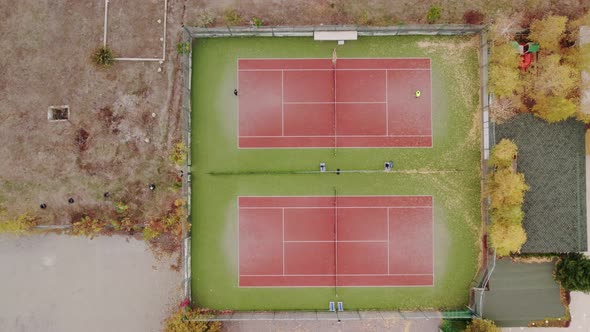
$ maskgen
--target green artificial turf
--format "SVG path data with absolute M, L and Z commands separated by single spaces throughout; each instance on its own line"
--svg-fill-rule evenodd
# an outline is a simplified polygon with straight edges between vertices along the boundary
M 196 39 L 193 44 L 192 69 L 192 292 L 194 302 L 198 305 L 215 309 L 256 310 L 326 309 L 329 301 L 343 301 L 347 309 L 391 308 L 402 309 L 429 308 L 460 308 L 467 304 L 469 285 L 475 274 L 479 252 L 478 237 L 480 230 L 480 135 L 478 105 L 478 90 L 479 84 L 476 40 L 466 37 L 363 37 L 338 47 L 338 58 L 355 57 L 430 57 L 432 61 L 433 111 L 433 148 L 244 149 L 237 149 L 237 99 L 233 94 L 237 79 L 237 59 L 241 57 L 282 58 L 312 57 L 331 58 L 335 42 L 315 42 L 310 38 L 236 38 Z M 249 195 L 332 195 L 335 189 L 341 195 L 430 195 L 434 196 L 435 286 L 431 287 L 294 288 L 238 288 L 237 196 Z M 316 171 L 320 162 L 326 162 L 328 169 L 357 170 L 381 170 L 386 160 L 395 161 L 395 173 L 294 174 L 299 171 Z

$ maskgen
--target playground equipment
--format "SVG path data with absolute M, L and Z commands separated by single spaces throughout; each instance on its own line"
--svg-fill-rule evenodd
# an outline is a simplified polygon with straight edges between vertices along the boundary
M 519 55 L 520 60 L 518 65 L 521 70 L 527 71 L 530 65 L 532 64 L 533 60 L 537 60 L 539 49 L 539 44 L 535 43 L 529 42 L 525 44 L 520 44 L 516 41 L 512 41 L 512 46 L 520 56 Z

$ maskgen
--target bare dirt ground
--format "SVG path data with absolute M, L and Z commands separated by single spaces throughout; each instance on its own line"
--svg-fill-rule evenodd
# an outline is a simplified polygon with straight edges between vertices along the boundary
M 169 313 L 170 308 L 180 302 L 181 275 L 171 270 L 169 266 L 174 261 L 166 259 L 156 261 L 144 242 L 122 237 L 103 237 L 93 239 L 47 234 L 16 239 L 0 235 L 0 295 L 0 331 L 23 332 L 73 332 L 77 331 L 100 332 L 109 331 L 150 332 L 161 331 L 161 322 Z
M 92 50 L 102 45 L 104 10 L 104 1 L 27 1 L 0 2 L 0 9 L 4 18 L 0 23 L 2 56 L 0 60 L 0 157 L 0 202 L 12 216 L 26 212 L 40 217 L 43 222 L 53 224 L 70 223 L 85 213 L 100 218 L 113 214 L 115 202 L 127 203 L 134 218 L 141 222 L 150 217 L 161 214 L 180 193 L 177 184 L 177 170 L 168 159 L 170 148 L 180 137 L 180 75 L 175 46 L 180 37 L 183 3 L 169 1 L 168 60 L 162 66 L 162 72 L 158 72 L 158 62 L 117 62 L 111 69 L 99 69 L 90 62 Z M 155 22 L 163 17 L 163 0 L 157 5 L 132 0 L 133 6 L 121 6 L 120 0 L 114 0 L 111 15 L 113 23 L 108 35 L 121 49 L 114 48 L 114 53 L 129 56 L 161 56 L 162 25 Z M 49 105 L 70 105 L 70 122 L 48 122 L 47 113 Z M 158 187 L 152 193 L 148 188 L 149 183 L 155 183 Z M 121 24 L 127 14 L 132 24 Z M 47 203 L 47 210 L 40 210 L 39 205 Z M 111 192 L 108 200 L 103 197 L 104 192 Z M 76 200 L 74 204 L 67 203 L 70 196 Z
M 393 1 L 385 0 L 187 0 L 185 25 L 202 25 L 203 21 L 212 22 L 208 25 L 224 25 L 228 23 L 226 12 L 234 8 L 241 19 L 242 24 L 246 24 L 254 17 L 261 18 L 266 25 L 350 24 L 369 25 L 392 25 L 418 23 L 427 23 L 426 16 L 430 6 L 437 5 L 441 7 L 441 16 L 437 23 L 464 23 L 464 15 L 466 11 L 476 10 L 484 14 L 484 20 L 489 21 L 500 13 L 509 16 L 520 12 L 529 18 L 550 12 L 560 15 L 577 16 L 590 7 L 590 2 L 586 0 L 566 0 L 562 1 L 540 0 L 500 0 L 496 1 L 480 0 L 469 1 L 447 0 L 426 0 L 422 1 L 408 0 Z
M 164 37 L 164 0 L 109 0 L 107 37 L 108 45 L 117 51 L 116 57 L 158 58 L 162 58 L 162 52 L 163 42 L 159 39 Z

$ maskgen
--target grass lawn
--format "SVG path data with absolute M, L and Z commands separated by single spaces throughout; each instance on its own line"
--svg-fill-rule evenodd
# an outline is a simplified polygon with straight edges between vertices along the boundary
M 282 58 L 331 57 L 335 43 L 315 42 L 310 38 L 235 38 L 199 39 L 194 41 L 192 64 L 192 290 L 194 303 L 204 307 L 241 310 L 326 309 L 328 301 L 334 301 L 334 288 L 238 288 L 237 261 L 237 195 L 332 195 L 335 188 L 339 195 L 432 195 L 434 199 L 435 287 L 338 288 L 338 298 L 348 309 L 391 308 L 403 309 L 426 308 L 462 308 L 468 301 L 468 286 L 475 274 L 479 252 L 478 241 L 480 230 L 480 143 L 477 46 L 478 39 L 470 37 L 363 37 L 338 48 L 338 57 L 430 57 L 432 61 L 433 109 L 433 148 L 333 149 L 237 149 L 237 99 L 233 94 L 237 78 L 237 59 L 241 57 Z M 382 169 L 385 160 L 394 160 L 396 173 L 293 174 L 292 171 L 317 170 L 319 162 L 325 162 L 330 169 L 357 170 Z

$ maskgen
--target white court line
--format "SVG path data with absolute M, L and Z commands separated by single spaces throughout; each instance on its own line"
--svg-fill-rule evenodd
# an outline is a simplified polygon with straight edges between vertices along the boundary
M 433 145 L 434 141 L 433 121 L 433 107 L 432 105 L 434 92 L 432 88 L 432 72 L 431 70 L 429 74 L 430 82 L 430 113 L 429 111 L 430 127 L 431 130 L 430 134 L 432 137 L 431 142 L 431 146 Z M 431 60 L 429 57 L 429 65 L 431 69 L 432 67 Z
M 335 285 L 338 285 L 338 231 L 338 198 L 336 194 L 336 188 L 334 188 L 335 195 L 334 200 L 334 209 L 335 207 L 334 216 L 334 252 L 335 256 L 334 257 L 335 269 L 334 273 L 335 281 Z
M 282 211 L 282 272 L 284 276 L 285 274 L 285 242 L 286 244 L 285 237 L 285 212 L 283 208 Z
M 334 137 L 331 135 L 290 135 L 280 136 L 274 135 L 276 136 L 264 135 L 244 135 L 238 137 L 243 138 L 275 138 L 279 137 L 302 138 L 313 138 Z M 390 136 L 384 135 L 336 135 L 339 137 L 375 137 L 379 138 L 390 137 L 431 137 L 431 135 L 388 135 Z
M 347 102 L 337 101 L 336 104 L 385 104 L 386 102 L 365 101 L 353 102 Z M 335 103 L 332 101 L 330 102 L 283 102 L 286 104 L 329 104 L 331 105 Z
M 422 284 L 420 285 L 377 285 L 373 286 L 361 285 L 360 286 L 356 285 L 339 285 L 336 287 L 343 288 L 393 288 L 391 287 L 400 288 L 420 288 L 433 287 L 435 284 Z M 284 285 L 282 286 L 239 286 L 238 288 L 266 289 L 275 288 L 333 288 L 335 285 L 319 286 L 296 286 Z
M 292 150 L 297 149 L 310 150 L 333 149 L 335 145 L 298 146 L 288 145 L 290 146 L 268 146 L 260 147 L 252 146 L 240 147 L 237 149 L 244 150 Z M 367 149 L 371 150 L 378 149 L 432 149 L 432 140 L 430 145 L 418 146 L 401 145 L 373 146 L 350 146 L 344 145 L 336 147 L 339 149 L 350 149 L 348 150 Z M 243 138 L 248 138 L 246 137 L 240 137 Z
M 325 197 L 330 198 L 335 197 L 332 195 L 318 195 L 298 196 L 276 195 L 277 196 L 262 195 L 258 196 L 252 195 L 244 195 L 242 196 L 238 196 L 238 198 L 244 197 L 245 198 L 306 198 Z M 338 195 L 338 197 L 357 197 L 361 198 L 380 197 L 384 197 L 388 198 L 393 197 L 428 197 L 432 198 L 432 195 Z
M 240 206 L 239 209 L 334 209 L 334 207 L 329 207 L 307 206 L 257 206 L 253 207 L 249 206 L 243 206 L 245 207 Z M 363 207 L 355 206 L 350 207 L 346 206 L 339 206 L 338 209 L 390 209 L 403 208 L 412 209 L 412 208 L 416 209 L 420 209 L 433 208 L 429 205 L 427 206 L 361 206 Z
M 284 136 L 284 122 L 285 124 L 284 117 L 284 103 L 285 105 L 284 98 L 284 71 L 281 71 L 281 135 Z
M 431 213 L 431 227 L 432 231 L 431 235 L 432 239 L 431 238 L 432 246 L 432 271 L 433 283 L 434 285 L 435 275 L 434 277 L 435 269 L 435 240 L 434 242 L 435 235 L 434 237 L 435 232 L 435 228 L 434 209 L 434 197 L 433 199 L 432 205 L 433 207 Z
M 290 274 L 282 275 L 278 274 L 278 275 L 273 274 L 265 275 L 260 275 L 257 274 L 253 275 L 240 275 L 240 277 L 298 277 L 312 277 L 317 276 L 322 277 L 322 276 L 326 277 L 343 276 L 362 276 L 369 277 L 373 276 L 377 277 L 402 276 L 432 276 L 432 274 Z M 325 286 L 328 287 L 330 286 Z
M 430 71 L 432 68 L 398 68 L 394 69 L 386 68 L 352 68 L 348 69 L 344 68 L 345 69 L 336 69 L 336 71 L 385 71 L 389 70 L 396 71 Z M 279 69 L 239 69 L 239 71 L 248 72 L 258 72 L 281 71 L 287 71 L 294 72 L 301 71 L 299 72 L 330 71 L 334 71 L 334 69 L 291 69 L 285 68 L 287 69 L 283 69 L 277 68 Z
M 336 67 L 337 63 L 337 59 L 336 62 L 333 62 L 333 76 L 334 86 L 333 85 L 334 92 L 333 90 L 334 95 L 333 102 L 334 106 L 333 119 L 334 123 L 333 124 L 334 149 L 338 148 L 337 141 L 337 135 L 338 137 L 337 128 L 337 100 L 338 102 L 337 95 L 337 78 L 336 73 L 337 69 Z M 336 152 L 336 150 L 334 150 L 334 155 Z
M 335 243 L 333 242 L 342 243 L 385 243 L 388 241 L 386 240 L 335 240 L 289 240 L 283 242 L 290 243 Z
M 387 271 L 389 275 L 390 273 L 390 226 L 389 207 L 387 210 Z
M 347 57 L 342 59 L 346 60 L 350 59 L 361 60 L 424 60 L 431 59 L 428 57 L 397 57 L 393 58 L 389 57 Z M 240 58 L 240 60 L 250 61 L 253 60 L 281 60 L 279 61 L 286 60 L 321 60 L 330 61 L 330 58 L 320 57 L 303 57 L 281 58 L 269 58 L 261 57 L 259 58 Z
M 388 72 L 389 71 L 385 70 L 385 92 L 386 116 L 386 135 L 389 135 L 389 129 L 388 102 Z

